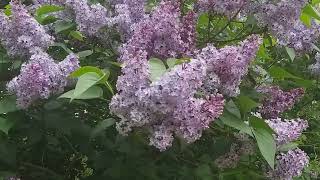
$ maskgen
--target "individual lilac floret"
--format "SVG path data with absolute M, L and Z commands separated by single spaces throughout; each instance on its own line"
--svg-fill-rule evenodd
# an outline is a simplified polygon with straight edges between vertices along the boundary
M 316 62 L 313 64 L 309 66 L 309 68 L 312 74 L 316 76 L 320 76 L 320 53 L 317 53 L 315 57 Z
M 197 5 L 200 11 L 205 12 L 216 12 L 222 14 L 224 14 L 230 17 L 234 16 L 238 12 L 250 1 L 246 0 L 199 0 Z
M 299 101 L 304 94 L 304 89 L 300 88 L 293 89 L 289 91 L 286 92 L 281 90 L 280 87 L 276 86 L 272 86 L 268 87 L 269 86 L 258 87 L 257 91 L 261 93 L 265 93 L 267 96 L 263 101 L 263 103 L 260 109 L 260 112 L 264 118 L 277 118 L 283 112 L 291 109 L 297 101 Z
M 109 15 L 106 8 L 100 4 L 93 4 L 89 5 L 87 1 L 88 0 L 66 0 L 66 5 L 70 7 L 74 11 L 76 18 L 76 22 L 78 26 L 79 31 L 80 31 L 90 36 L 92 36 L 96 34 L 100 29 L 106 26 L 110 23 L 110 20 L 108 16 Z
M 235 96 L 240 93 L 239 86 L 243 77 L 247 74 L 249 64 L 253 60 L 261 42 L 259 36 L 251 36 L 246 40 L 242 42 L 239 46 L 227 46 L 221 49 L 217 49 L 213 46 L 209 45 L 203 49 L 201 53 L 198 55 L 198 59 L 202 59 L 206 61 L 208 65 L 208 73 L 213 72 L 219 77 L 220 81 L 220 91 L 224 94 L 230 96 Z
M 67 84 L 67 77 L 72 71 L 76 70 L 79 66 L 79 62 L 77 57 L 73 55 L 69 55 L 66 59 L 58 64 L 47 54 L 39 49 L 37 49 L 32 52 L 34 53 L 31 57 L 28 63 L 23 64 L 21 70 L 20 74 L 12 80 L 7 84 L 7 88 L 9 92 L 14 93 L 17 97 L 17 106 L 23 109 L 27 108 L 35 101 L 39 99 L 48 99 L 52 95 L 56 93 L 62 92 L 64 88 Z
M 266 123 L 274 130 L 276 134 L 275 135 L 276 141 L 278 146 L 283 145 L 298 139 L 302 134 L 302 132 L 308 128 L 308 122 L 305 120 L 301 119 L 283 120 L 281 118 L 278 118 L 274 119 L 266 120 Z
M 53 37 L 46 33 L 44 27 L 37 22 L 27 11 L 24 6 L 16 2 L 13 1 L 10 3 L 11 7 L 12 15 L 8 17 L 2 12 L 0 12 L 0 25 L 1 23 L 0 31 L 1 29 L 0 36 L 0 40 L 2 44 L 7 50 L 8 54 L 12 56 L 18 56 L 16 55 L 23 56 L 30 55 L 30 51 L 36 47 L 46 49 L 53 43 L 54 39 Z
M 294 178 L 292 177 L 297 177 L 301 176 L 303 169 L 308 166 L 309 162 L 309 158 L 308 156 L 305 152 L 298 148 L 297 148 L 293 150 L 290 150 L 286 153 L 280 153 L 276 158 L 276 166 L 274 171 L 272 171 L 268 172 L 268 176 L 273 179 L 278 180 L 291 180 Z

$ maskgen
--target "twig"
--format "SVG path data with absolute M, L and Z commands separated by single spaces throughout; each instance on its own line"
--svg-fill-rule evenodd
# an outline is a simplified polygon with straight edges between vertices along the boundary
M 224 31 L 231 23 L 233 19 L 235 19 L 240 12 L 244 5 L 242 5 L 239 9 L 231 18 L 226 25 L 215 34 L 214 34 L 213 38 L 214 38 Z

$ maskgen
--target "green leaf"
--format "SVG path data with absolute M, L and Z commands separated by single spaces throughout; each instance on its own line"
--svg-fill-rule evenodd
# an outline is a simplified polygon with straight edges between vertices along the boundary
M 54 16 L 45 16 L 43 17 L 36 18 L 39 23 L 43 25 L 45 25 L 53 23 L 57 21 L 59 19 Z
M 6 16 L 10 16 L 12 13 L 11 9 L 11 5 L 9 4 L 5 6 L 5 8 L 4 12 Z
M 84 74 L 89 73 L 87 72 L 92 72 L 96 73 L 100 76 L 104 76 L 105 73 L 100 69 L 96 67 L 92 66 L 83 66 L 72 73 L 71 72 L 70 77 L 73 77 L 74 78 L 82 76 Z
M 16 111 L 19 109 L 16 106 L 16 98 L 13 96 L 9 96 L 11 97 L 6 97 L 1 100 L 0 103 L 0 114 L 2 114 Z
M 281 79 L 289 78 L 296 79 L 302 79 L 298 77 L 293 75 L 282 68 L 277 66 L 272 66 L 269 70 L 270 75 L 274 78 Z
M 238 118 L 241 119 L 241 114 L 238 108 L 235 103 L 231 100 L 225 105 L 225 109 L 233 115 Z
M 309 5 L 306 5 L 303 9 L 302 13 L 309 15 L 309 16 L 318 20 L 320 20 L 320 14 L 312 5 L 308 4 Z
M 62 43 L 55 43 L 51 45 L 51 46 L 55 47 L 59 47 L 66 51 L 68 53 L 73 53 L 72 50 L 67 47 L 66 44 Z
M 293 142 L 282 145 L 278 148 L 279 151 L 286 152 L 290 150 L 292 150 L 298 147 L 299 144 L 295 143 L 291 143 Z
M 169 67 L 169 68 L 173 68 L 176 64 L 177 66 L 178 59 L 172 58 L 170 58 L 166 60 L 166 62 Z
M 259 106 L 261 104 L 259 104 L 251 99 L 250 97 L 242 95 L 240 95 L 237 100 L 241 113 L 244 114 L 251 111 L 253 109 Z
M 75 25 L 73 22 L 69 21 L 58 21 L 56 22 L 54 28 L 55 26 L 55 32 L 58 33 L 59 33 L 63 31 L 68 30 L 74 27 Z
M 220 120 L 226 125 L 241 131 L 242 132 L 249 134 L 251 136 L 253 136 L 250 126 L 244 122 L 241 118 L 240 111 L 232 100 L 230 100 L 225 106 L 224 112 L 222 116 L 220 116 Z
M 80 41 L 84 41 L 84 37 L 81 32 L 77 31 L 71 31 L 69 35 L 74 38 Z
M 298 79 L 295 79 L 294 81 L 297 86 L 299 86 L 307 88 L 313 87 L 316 83 L 316 81 L 314 80 Z
M 207 164 L 203 164 L 199 166 L 195 169 L 195 174 L 197 178 L 195 179 L 204 180 L 208 180 L 212 179 L 212 175 L 213 177 L 212 171 L 209 165 Z
M 273 134 L 275 134 L 275 131 L 266 123 L 264 119 L 259 118 L 255 116 L 252 116 L 249 118 L 250 126 L 256 128 L 260 128 L 264 129 L 270 133 Z
M 308 15 L 304 13 L 301 13 L 300 19 L 307 27 L 311 27 L 312 23 L 312 18 Z
M 80 95 L 78 97 L 74 97 L 74 91 L 76 90 L 71 90 L 63 94 L 58 98 L 61 99 L 59 98 L 73 99 L 80 99 L 78 100 L 92 99 L 101 98 L 103 95 L 103 91 L 101 87 L 97 86 L 92 86 Z
M 9 131 L 14 125 L 15 124 L 14 121 L 13 121 L 6 119 L 0 117 L 0 131 L 5 132 L 3 133 L 8 134 Z
M 258 145 L 260 151 L 262 155 L 268 163 L 273 170 L 274 168 L 275 161 L 276 147 L 276 143 L 274 139 L 273 134 L 270 130 L 271 128 L 263 121 L 256 119 L 250 119 L 250 124 L 252 128 L 252 133 L 253 133 Z
M 82 51 L 77 53 L 78 57 L 83 58 L 89 56 L 93 54 L 93 51 L 91 50 L 84 50 L 86 51 Z
M 64 10 L 64 8 L 60 6 L 52 5 L 44 5 L 40 7 L 36 10 L 36 16 L 42 16 L 50 13 L 57 12 L 63 10 Z
M 85 92 L 91 87 L 95 85 L 101 81 L 104 77 L 105 76 L 101 76 L 94 72 L 89 72 L 80 76 L 77 83 L 74 91 L 74 95 L 72 99 L 78 98 L 81 95 Z
M 293 61 L 294 61 L 296 54 L 295 55 L 295 50 L 292 48 L 287 47 L 285 48 L 287 53 L 289 56 L 292 62 Z
M 160 78 L 163 74 L 167 72 L 167 70 L 163 62 L 162 61 L 162 60 L 155 58 L 153 58 L 149 60 L 150 74 L 151 72 L 150 79 L 153 83 L 154 82 L 160 79 Z
M 111 118 L 107 118 L 109 119 L 106 119 L 100 122 L 99 123 L 93 130 L 90 137 L 93 138 L 97 136 L 98 134 L 102 132 L 109 127 L 115 124 L 115 119 Z

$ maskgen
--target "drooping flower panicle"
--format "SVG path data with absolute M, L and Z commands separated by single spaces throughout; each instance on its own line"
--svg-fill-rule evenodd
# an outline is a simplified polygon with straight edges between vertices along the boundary
M 11 7 L 12 15 L 8 16 L 3 13 L 5 12 L 0 12 L 0 41 L 2 45 L 6 48 L 9 55 L 14 56 L 25 56 L 30 55 L 30 50 L 37 48 L 47 49 L 52 43 L 53 45 L 54 38 L 48 34 L 46 32 L 43 26 L 38 23 L 27 11 L 24 5 L 14 1 L 10 3 Z
M 9 92 L 16 94 L 17 98 L 17 106 L 23 109 L 27 108 L 35 101 L 39 99 L 47 99 L 54 94 L 63 92 L 64 88 L 67 84 L 67 76 L 79 67 L 78 57 L 72 54 L 67 56 L 65 60 L 59 63 L 55 63 L 53 59 L 46 53 L 39 49 L 33 50 L 33 54 L 28 62 L 23 64 L 19 75 L 13 79 L 7 84 L 7 88 Z

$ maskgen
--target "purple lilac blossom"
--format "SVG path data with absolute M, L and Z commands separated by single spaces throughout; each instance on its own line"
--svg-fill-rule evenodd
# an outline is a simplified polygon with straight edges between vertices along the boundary
M 193 56 L 193 52 L 195 51 L 196 33 L 196 25 L 195 27 L 196 21 L 196 15 L 194 11 L 189 11 L 186 15 L 182 17 L 181 37 L 181 38 L 184 43 L 185 41 L 185 50 L 184 54 L 189 56 Z
M 92 36 L 96 34 L 101 28 L 107 26 L 110 21 L 109 15 L 107 9 L 100 4 L 88 4 L 87 0 L 66 0 L 66 5 L 71 8 L 74 12 L 76 17 L 76 22 L 78 26 L 78 30 L 90 36 Z
M 136 93 L 138 90 L 147 88 L 149 81 L 149 73 L 148 66 L 147 53 L 143 51 L 138 51 L 134 54 L 127 55 L 128 60 L 124 62 L 124 66 L 122 69 L 122 75 L 118 79 L 117 84 L 117 88 L 118 92 L 112 99 L 110 104 L 110 108 L 111 112 L 115 114 L 121 118 L 121 121 L 117 125 L 118 132 L 124 135 L 128 134 L 132 129 L 135 124 L 131 119 L 131 110 L 135 108 L 139 109 L 140 104 Z M 141 110 L 142 112 L 144 108 L 142 106 Z M 138 124 L 142 124 L 139 121 Z
M 254 14 L 258 21 L 262 26 L 266 26 L 271 32 L 278 40 L 279 44 L 293 48 L 299 52 L 308 51 L 312 49 L 312 45 L 320 35 L 319 25 L 313 22 L 311 27 L 308 27 L 301 22 L 300 19 L 301 11 L 308 1 L 306 0 L 281 0 L 278 2 L 258 2 L 252 3 L 249 11 Z
M 111 2 L 115 4 L 115 10 L 116 14 L 110 21 L 112 22 L 109 24 L 116 24 L 120 32 L 124 39 L 129 39 L 132 35 L 134 27 L 131 27 L 135 24 L 147 17 L 147 15 L 145 11 L 145 8 L 146 0 L 120 0 L 122 1 L 113 2 Z
M 251 3 L 250 8 L 251 13 L 256 17 L 258 21 L 258 22 L 262 24 L 260 25 L 267 26 L 273 33 L 290 31 L 294 26 L 299 19 L 300 17 L 302 7 L 309 1 L 305 0 L 280 0 L 276 2 L 274 1 L 263 2 L 259 2 L 259 1 Z
M 278 43 L 281 45 L 287 46 L 295 49 L 296 51 L 301 52 L 311 51 L 313 48 L 312 46 L 320 35 L 320 26 L 314 22 L 311 27 L 308 27 L 301 22 L 299 20 L 293 27 L 293 28 L 288 31 L 284 32 L 278 32 L 276 36 L 278 39 Z
M 303 170 L 309 163 L 309 158 L 307 154 L 305 152 L 298 148 L 289 151 L 285 153 L 280 153 L 276 158 L 276 166 L 274 171 L 272 170 L 267 173 L 270 178 L 272 179 L 279 180 L 291 180 L 294 178 L 292 177 L 297 177 L 301 176 Z
M 36 47 L 46 49 L 53 43 L 54 39 L 53 37 L 46 33 L 44 27 L 37 22 L 27 11 L 23 5 L 13 1 L 10 3 L 12 14 L 8 17 L 2 12 L 0 12 L 0 22 L 1 26 L 0 39 L 1 44 L 6 48 L 9 55 L 14 56 L 25 56 L 30 55 L 30 51 Z
M 173 135 L 181 137 L 190 143 L 200 138 L 202 131 L 208 127 L 209 123 L 222 114 L 224 103 L 223 96 L 218 94 L 202 99 L 193 98 L 198 88 L 202 87 L 202 81 L 205 77 L 206 71 L 206 67 L 203 61 L 195 59 L 188 63 L 175 66 L 171 71 L 166 73 L 157 81 L 151 84 L 149 83 L 148 78 L 147 63 L 146 55 L 141 57 L 140 53 L 140 57 L 134 55 L 135 58 L 128 59 L 125 63 L 126 64 L 123 70 L 123 74 L 118 81 L 117 87 L 119 92 L 112 100 L 110 106 L 111 112 L 118 115 L 121 119 L 117 126 L 118 131 L 122 134 L 126 135 L 135 127 L 140 127 L 142 126 L 149 127 L 151 131 L 150 144 L 155 146 L 162 151 L 169 147 L 172 143 Z M 127 66 L 130 62 L 131 66 Z M 136 79 L 139 77 L 143 79 Z M 137 77 L 132 75 L 138 75 Z
M 7 84 L 7 88 L 9 92 L 14 93 L 17 97 L 17 106 L 23 109 L 27 108 L 35 101 L 39 99 L 48 99 L 52 95 L 58 93 L 63 92 L 64 88 L 67 84 L 67 76 L 79 67 L 79 62 L 77 57 L 72 54 L 67 56 L 65 60 L 57 64 L 51 57 L 40 49 L 35 49 L 28 63 L 23 64 L 19 75 L 13 79 Z
M 187 54 L 191 54 L 193 50 L 193 42 L 189 41 L 193 39 L 195 33 L 194 28 L 195 24 L 191 24 L 195 21 L 192 21 L 192 14 L 185 18 L 185 19 L 182 23 L 180 19 L 181 17 L 179 10 L 175 4 L 171 2 L 161 2 L 159 6 L 151 13 L 151 17 L 145 18 L 138 23 L 133 26 L 134 32 L 132 36 L 128 42 L 121 47 L 120 51 L 122 55 L 120 59 L 121 63 L 127 59 L 126 55 L 139 50 L 145 50 L 148 54 L 148 58 L 153 57 L 164 59 L 174 57 L 181 57 Z M 189 25 L 185 25 L 186 21 L 188 21 Z
M 302 132 L 308 128 L 308 123 L 306 120 L 300 119 L 282 120 L 281 118 L 275 118 L 277 119 L 272 119 L 266 120 L 266 122 L 275 132 L 275 138 L 278 146 L 283 145 L 298 139 L 302 134 Z
M 263 104 L 260 108 L 260 112 L 263 118 L 277 118 L 283 112 L 291 109 L 297 101 L 301 100 L 300 99 L 304 94 L 304 89 L 300 88 L 293 89 L 289 91 L 286 92 L 281 90 L 280 87 L 276 86 L 264 86 L 257 88 L 257 92 L 264 93 L 268 96 L 263 100 Z
M 208 65 L 208 73 L 213 72 L 219 77 L 220 81 L 220 91 L 224 94 L 230 96 L 235 96 L 240 93 L 239 86 L 243 77 L 247 74 L 249 64 L 253 60 L 261 42 L 260 38 L 257 36 L 251 36 L 246 40 L 242 42 L 239 46 L 227 46 L 221 49 L 216 49 L 214 46 L 210 45 L 204 48 L 198 56 L 198 59 L 202 59 L 206 61 Z

